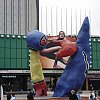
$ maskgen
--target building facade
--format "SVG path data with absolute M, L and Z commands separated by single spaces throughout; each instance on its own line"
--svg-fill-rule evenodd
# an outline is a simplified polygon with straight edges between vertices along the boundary
M 30 79 L 29 60 L 29 50 L 27 49 L 26 42 L 26 33 L 29 31 L 40 28 L 39 27 L 39 1 L 37 0 L 1 0 L 0 3 L 0 84 L 2 84 L 4 88 L 4 91 L 8 91 L 12 89 L 14 91 L 21 91 L 21 90 L 25 91 L 29 89 L 30 89 L 31 84 Z M 91 57 L 90 55 L 91 60 L 90 65 L 90 69 L 86 77 L 86 79 L 82 87 L 82 90 L 89 90 L 90 88 L 90 84 L 93 84 L 95 90 L 96 88 L 96 90 L 100 89 L 100 84 L 99 86 L 100 80 L 100 37 L 95 37 L 91 36 L 90 47 L 91 45 Z M 47 81 L 48 90 L 54 90 L 57 79 L 59 78 L 63 71 L 62 69 L 43 69 L 43 72 L 45 77 L 46 83 Z M 41 25 L 41 29 L 42 31 L 42 27 Z M 57 26 L 56 29 L 58 29 Z M 55 31 L 58 32 L 58 31 L 59 30 Z

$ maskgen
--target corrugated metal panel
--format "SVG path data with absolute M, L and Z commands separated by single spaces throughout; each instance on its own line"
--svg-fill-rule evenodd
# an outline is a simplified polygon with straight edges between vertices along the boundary
M 0 58 L 0 68 L 3 69 L 28 69 L 29 63 L 29 59 L 28 54 L 29 56 L 28 52 L 29 54 L 26 44 L 26 36 L 24 35 L 14 35 L 8 34 L 10 35 L 6 34 L 1 34 L 0 37 L 0 43 L 2 43 L 2 45 L 0 45 L 0 53 L 1 51 Z
M 36 0 L 0 0 L 0 34 L 17 34 L 24 35 L 29 31 L 33 30 L 37 28 L 37 15 L 36 11 L 37 13 L 36 8 Z
M 91 37 L 91 63 L 90 63 L 91 65 L 91 69 L 98 69 L 96 70 L 100 69 L 100 37 Z

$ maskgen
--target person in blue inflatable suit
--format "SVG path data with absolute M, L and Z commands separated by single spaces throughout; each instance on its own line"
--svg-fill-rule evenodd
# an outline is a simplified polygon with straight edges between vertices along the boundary
M 47 49 L 44 49 L 47 44 L 48 38 L 47 40 L 47 36 L 43 33 L 38 31 L 39 30 L 33 30 L 35 31 L 28 32 L 26 38 L 27 46 L 30 50 L 30 71 L 32 84 L 36 92 L 36 95 L 42 96 L 42 91 L 43 89 L 44 93 L 43 95 L 47 95 L 47 92 L 46 83 L 44 79 L 44 76 L 42 71 L 42 67 L 41 63 L 39 59 L 39 54 L 40 52 L 44 52 L 47 53 L 51 51 L 51 50 L 58 49 L 61 47 L 59 46 Z M 34 85 L 33 83 L 34 81 Z
M 64 70 L 64 71 L 61 76 L 58 80 L 54 91 L 53 97 L 64 97 L 69 96 L 72 90 L 75 91 L 76 94 L 77 92 L 81 87 L 85 79 L 86 73 L 89 68 L 90 60 L 90 48 L 89 41 L 90 37 L 89 30 L 89 22 L 88 17 L 85 17 L 85 18 L 82 25 L 77 37 L 76 43 L 69 43 L 69 45 L 67 41 L 67 46 L 65 41 L 63 45 L 62 44 L 62 40 L 60 46 L 62 47 L 56 54 L 56 59 L 60 59 L 62 57 L 69 56 L 70 52 L 71 54 L 71 55 L 68 61 Z M 65 45 L 66 48 L 62 49 Z M 71 49 L 68 47 L 72 47 Z M 75 52 L 72 52 L 73 51 Z

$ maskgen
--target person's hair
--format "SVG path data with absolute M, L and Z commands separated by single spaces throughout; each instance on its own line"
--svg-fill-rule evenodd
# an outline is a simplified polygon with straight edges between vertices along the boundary
M 15 93 L 12 93 L 12 96 L 15 96 Z
M 65 37 L 65 32 L 64 31 L 59 31 L 59 36 L 61 32 L 63 32 L 64 33 L 64 37 Z
M 31 91 L 31 89 L 28 90 Z

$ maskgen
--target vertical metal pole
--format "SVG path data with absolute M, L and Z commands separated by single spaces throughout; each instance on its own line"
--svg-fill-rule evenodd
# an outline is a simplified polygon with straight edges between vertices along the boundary
M 51 36 L 53 34 L 53 30 L 52 19 L 52 6 L 51 8 Z
M 77 35 L 77 10 L 75 8 L 75 16 L 76 28 L 76 37 Z
M 66 36 L 67 34 L 67 7 L 66 9 Z
M 41 8 L 41 32 L 43 27 L 42 26 L 42 5 Z
M 86 8 L 85 10 L 85 18 L 86 16 Z
M 91 35 L 91 13 L 89 9 L 89 16 L 90 28 L 90 37 Z
M 25 0 L 25 35 L 27 32 L 27 0 Z
M 7 34 L 7 0 L 5 0 L 5 19 L 4 17 L 5 23 L 5 32 L 3 33 Z
M 12 0 L 11 1 L 11 35 L 12 33 L 12 19 L 13 21 L 12 16 Z
M 18 35 L 19 33 L 19 0 L 18 1 Z
M 61 9 L 61 31 L 62 29 L 62 7 Z
M 88 92 L 88 78 L 86 74 L 86 89 Z
M 71 37 L 72 35 L 72 7 L 71 9 Z
M 80 28 L 81 26 L 81 8 L 80 10 Z
M 7 0 L 6 1 L 6 30 L 5 31 L 7 35 Z
M 21 36 L 21 10 L 22 12 L 21 7 L 21 0 L 19 0 L 19 31 Z
M 56 8 L 56 36 L 58 33 L 58 23 L 57 20 L 58 22 L 57 11 L 57 6 Z
M 27 24 L 28 26 L 27 31 L 29 31 L 29 0 L 27 2 L 27 3 L 28 8 L 27 6 L 28 10 L 27 12 L 28 14 L 27 18 L 28 16 L 27 20 Z M 26 34 L 26 33 L 25 32 L 25 34 Z
M 12 32 L 14 35 L 14 0 L 12 0 L 13 10 L 13 14 L 12 17 L 13 15 L 12 19 L 13 17 L 12 27 L 13 25 Z
M 4 34 L 6 34 L 6 25 L 7 21 L 6 23 L 7 19 L 6 16 L 7 18 L 7 12 L 6 14 L 7 10 L 7 2 L 8 1 L 4 0 Z M 6 52 L 5 46 L 4 47 L 4 68 L 5 66 L 5 50 Z M 5 45 L 6 41 L 4 36 L 4 45 Z
M 5 23 L 6 25 L 5 19 L 6 17 L 5 16 L 6 8 L 5 10 L 6 5 L 5 4 L 5 0 L 4 1 L 4 35 L 5 33 L 5 25 L 6 27 Z
M 14 34 L 14 0 L 11 0 L 11 34 Z
M 48 33 L 47 24 L 48 26 L 47 21 L 47 5 L 46 7 L 46 34 L 48 34 Z
M 39 29 L 39 0 L 36 0 L 36 4 L 37 16 L 36 29 L 40 30 Z

